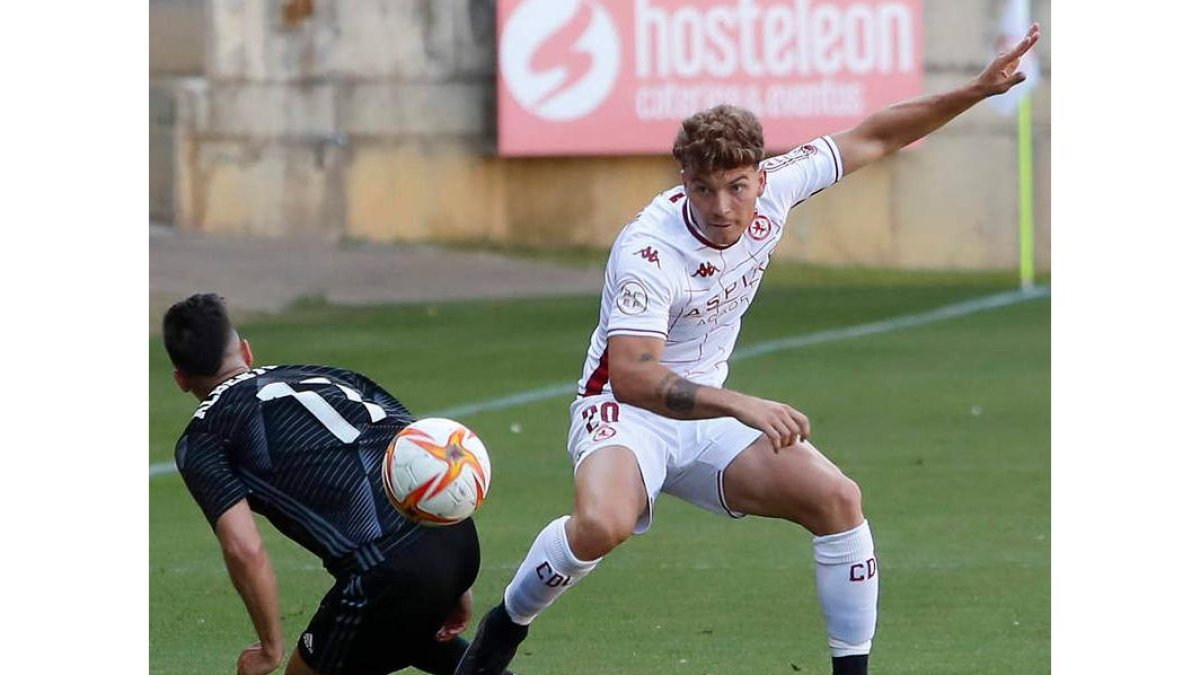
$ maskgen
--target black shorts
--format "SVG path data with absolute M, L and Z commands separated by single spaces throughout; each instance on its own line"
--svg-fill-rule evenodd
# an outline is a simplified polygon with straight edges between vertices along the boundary
M 464 648 L 462 641 L 438 642 L 433 637 L 457 604 L 460 596 L 474 584 L 480 564 L 479 544 L 473 520 L 468 520 L 455 526 L 423 528 L 418 541 L 389 554 L 384 562 L 367 571 L 339 576 L 298 641 L 297 650 L 307 665 L 323 675 L 370 675 L 390 673 L 409 666 L 449 661 L 453 663 Z

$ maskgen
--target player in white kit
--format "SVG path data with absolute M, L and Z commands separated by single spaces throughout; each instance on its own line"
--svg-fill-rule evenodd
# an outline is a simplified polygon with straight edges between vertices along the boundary
M 1020 57 L 1039 39 L 1036 23 L 1019 45 L 996 58 L 974 82 L 949 92 L 902 102 L 875 113 L 850 130 L 818 138 L 783 155 L 764 160 L 762 128 L 750 112 L 724 104 L 684 119 L 672 152 L 680 164 L 683 184 L 660 194 L 619 234 L 608 259 L 599 323 L 594 332 L 571 415 L 568 448 L 575 465 L 574 511 L 543 528 L 504 594 L 503 602 L 487 614 L 457 671 L 461 675 L 501 673 L 537 615 L 594 568 L 603 557 L 631 535 L 649 529 L 657 496 L 666 492 L 715 513 L 738 518 L 746 514 L 791 520 L 813 533 L 817 596 L 825 616 L 834 675 L 867 673 L 868 655 L 875 630 L 879 575 L 870 528 L 862 512 L 860 488 L 810 443 L 808 417 L 791 406 L 722 388 L 744 313 L 752 302 L 791 209 L 848 174 L 934 131 L 984 98 L 1004 92 L 1025 78 L 1017 69 Z

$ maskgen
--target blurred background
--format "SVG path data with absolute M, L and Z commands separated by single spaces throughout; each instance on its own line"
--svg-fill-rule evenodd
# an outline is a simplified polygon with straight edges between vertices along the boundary
M 496 246 L 608 246 L 616 232 L 655 194 L 678 181 L 669 153 L 673 132 L 668 126 L 650 152 L 557 151 L 553 156 L 501 155 L 497 116 L 506 94 L 498 91 L 498 12 L 512 14 L 523 3 L 485 0 L 150 0 L 150 158 L 149 221 L 185 232 L 280 238 L 312 236 L 342 241 L 483 243 Z M 918 146 L 848 178 L 846 185 L 796 210 L 776 257 L 819 265 L 974 271 L 1018 268 L 1017 118 L 981 104 Z M 917 58 L 916 93 L 944 90 L 976 75 L 993 55 L 1006 0 L 929 0 L 923 3 L 761 1 L 757 4 L 813 19 L 822 3 L 854 16 L 855 7 L 914 6 L 911 52 Z M 1049 1 L 1033 0 L 1030 16 L 1041 23 L 1040 84 L 1032 89 L 1034 257 L 1038 271 L 1049 270 L 1051 231 L 1050 186 L 1052 28 Z M 798 114 L 768 126 L 768 144 L 780 151 L 854 122 L 855 114 L 836 117 Z M 845 66 L 826 75 L 792 73 L 791 81 L 862 82 L 871 103 L 888 87 Z M 704 10 L 723 3 L 638 0 L 636 7 L 665 13 L 669 24 L 682 11 Z M 620 13 L 636 3 L 598 3 L 616 14 L 617 30 L 634 42 Z

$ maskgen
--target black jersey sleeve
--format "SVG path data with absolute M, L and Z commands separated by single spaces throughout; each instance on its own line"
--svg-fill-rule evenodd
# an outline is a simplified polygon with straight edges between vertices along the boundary
M 248 495 L 249 491 L 245 485 L 233 472 L 223 439 L 217 435 L 205 432 L 193 432 L 183 435 L 176 447 L 176 465 L 188 489 L 213 528 L 223 513 Z

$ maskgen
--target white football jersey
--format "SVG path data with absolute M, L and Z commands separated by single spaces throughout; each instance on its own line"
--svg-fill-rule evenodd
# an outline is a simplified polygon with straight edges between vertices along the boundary
M 757 201 L 755 218 L 737 242 L 722 248 L 706 240 L 692 216 L 683 186 L 677 186 L 660 194 L 619 233 L 608 258 L 598 326 L 593 333 L 578 392 L 582 397 L 611 391 L 608 374 L 608 338 L 615 335 L 658 336 L 666 341 L 660 362 L 680 376 L 702 385 L 721 387 L 726 379 L 729 360 L 739 333 L 742 318 L 756 294 L 770 255 L 781 238 L 789 210 L 842 177 L 842 162 L 834 141 L 826 135 L 786 153 L 763 161 L 767 177 L 764 193 Z

